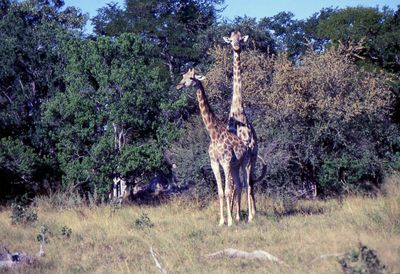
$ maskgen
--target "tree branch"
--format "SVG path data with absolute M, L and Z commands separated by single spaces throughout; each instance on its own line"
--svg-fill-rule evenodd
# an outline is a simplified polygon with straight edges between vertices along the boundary
M 225 256 L 231 258 L 241 258 L 253 260 L 253 259 L 266 260 L 272 261 L 285 266 L 289 266 L 287 264 L 271 254 L 265 251 L 261 250 L 256 250 L 252 252 L 248 252 L 235 249 L 232 248 L 228 248 L 226 249 L 202 256 L 203 258 L 207 259 L 221 256 Z
M 160 272 L 164 274 L 168 274 L 168 273 L 161 265 L 159 261 L 156 256 L 156 255 L 153 250 L 151 246 L 150 248 L 150 252 L 152 256 L 152 257 L 155 262 L 156 267 L 160 270 Z

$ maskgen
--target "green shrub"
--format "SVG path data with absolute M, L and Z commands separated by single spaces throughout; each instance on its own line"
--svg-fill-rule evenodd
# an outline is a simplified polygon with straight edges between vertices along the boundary
M 11 209 L 12 210 L 11 217 L 11 223 L 15 225 L 16 224 L 31 224 L 35 223 L 38 219 L 38 216 L 35 210 L 25 205 L 17 204 L 12 204 Z
M 343 257 L 338 260 L 341 266 L 344 273 L 349 274 L 380 274 L 387 273 L 386 266 L 382 264 L 376 252 L 368 247 L 360 243 L 357 250 L 353 250 L 344 255 Z
M 139 218 L 136 219 L 134 223 L 134 227 L 137 229 L 152 228 L 154 225 L 151 221 L 149 217 L 146 213 L 142 213 L 139 217 Z
M 61 235 L 65 238 L 70 238 L 72 234 L 72 229 L 69 227 L 65 225 L 61 228 Z
M 49 243 L 49 236 L 52 234 L 49 228 L 46 224 L 43 224 L 40 229 L 40 231 L 38 235 L 36 237 L 37 241 L 39 241 L 41 243 Z

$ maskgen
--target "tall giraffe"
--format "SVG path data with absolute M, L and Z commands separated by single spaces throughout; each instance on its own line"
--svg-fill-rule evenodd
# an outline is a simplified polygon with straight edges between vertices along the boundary
M 224 202 L 224 196 L 226 200 L 227 216 L 228 227 L 232 225 L 232 199 L 236 198 L 237 205 L 236 219 L 240 221 L 240 203 L 241 195 L 240 168 L 245 172 L 244 180 L 250 180 L 250 157 L 248 148 L 239 137 L 229 131 L 221 121 L 214 114 L 208 102 L 202 83 L 199 81 L 205 78 L 195 73 L 194 69 L 189 69 L 189 71 L 183 75 L 182 79 L 176 87 L 179 90 L 183 88 L 194 87 L 198 88 L 196 94 L 202 118 L 211 140 L 208 151 L 213 172 L 217 182 L 219 200 L 220 204 L 220 218 L 219 225 L 224 225 L 224 216 L 223 212 Z M 223 187 L 220 167 L 222 167 L 225 177 L 225 190 Z M 235 197 L 232 196 L 232 179 L 236 189 L 240 190 L 235 193 Z
M 239 31 L 232 32 L 230 37 L 223 37 L 224 41 L 232 46 L 233 50 L 233 92 L 228 124 L 229 131 L 236 134 L 250 149 L 250 179 L 246 188 L 249 214 L 249 221 L 254 219 L 256 211 L 254 192 L 254 183 L 257 179 L 255 177 L 255 168 L 258 155 L 258 147 L 256 133 L 250 121 L 247 117 L 244 108 L 241 87 L 241 63 L 240 58 L 241 48 L 241 44 L 246 42 L 248 38 L 248 35 L 242 36 Z M 265 173 L 265 165 L 262 172 Z

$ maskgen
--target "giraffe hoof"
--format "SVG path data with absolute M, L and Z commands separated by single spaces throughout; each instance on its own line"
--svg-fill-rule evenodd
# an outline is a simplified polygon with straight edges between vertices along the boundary
M 220 227 L 224 225 L 224 221 L 222 220 L 221 220 L 218 225 L 219 227 L 220 225 Z
M 229 227 L 233 225 L 233 221 L 231 219 L 229 222 L 228 220 L 228 225 Z

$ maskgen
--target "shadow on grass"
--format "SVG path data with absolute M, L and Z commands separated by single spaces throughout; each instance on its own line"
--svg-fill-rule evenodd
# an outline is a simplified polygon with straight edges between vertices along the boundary
M 269 210 L 260 210 L 256 213 L 258 217 L 263 217 L 269 219 L 269 220 L 278 221 L 286 217 L 294 216 L 315 215 L 320 215 L 325 214 L 328 210 L 325 208 L 321 206 L 317 205 L 298 205 L 295 207 L 286 208 L 284 207 L 275 207 L 275 206 Z M 243 212 L 243 217 L 244 215 L 247 219 L 248 214 L 247 212 Z

